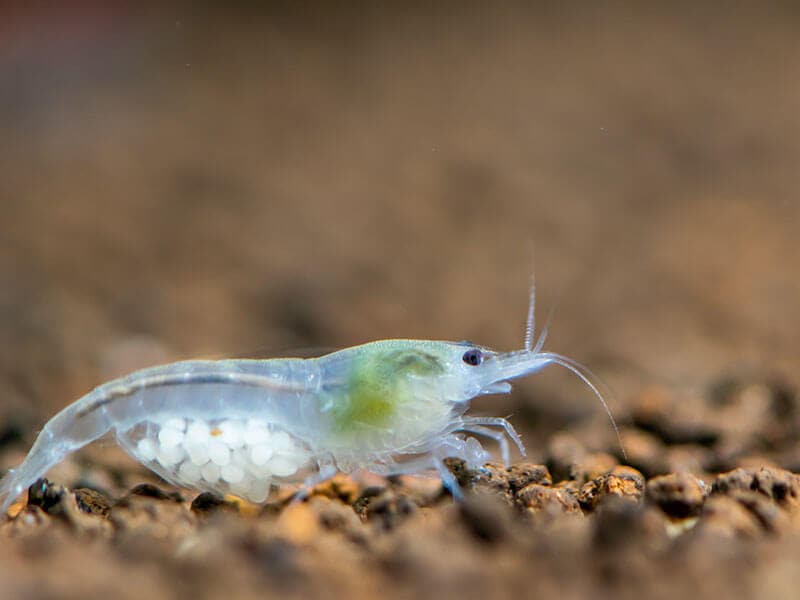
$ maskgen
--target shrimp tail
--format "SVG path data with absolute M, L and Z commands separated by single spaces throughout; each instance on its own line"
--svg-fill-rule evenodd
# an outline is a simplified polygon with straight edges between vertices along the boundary
M 71 453 L 99 438 L 110 430 L 110 423 L 102 411 L 86 412 L 84 407 L 97 401 L 97 393 L 93 392 L 58 413 L 43 427 L 26 458 L 18 468 L 9 470 L 0 482 L 0 515 L 4 515 L 10 506 L 26 489 L 32 485 L 50 469 Z

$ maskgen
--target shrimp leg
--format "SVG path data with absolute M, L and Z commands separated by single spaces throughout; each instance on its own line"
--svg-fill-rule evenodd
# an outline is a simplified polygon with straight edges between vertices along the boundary
M 413 474 L 417 474 L 422 471 L 435 470 L 442 482 L 442 486 L 448 491 L 456 501 L 462 501 L 464 497 L 463 492 L 455 476 L 444 463 L 444 459 L 452 455 L 454 453 L 447 450 L 441 449 L 437 449 L 434 453 L 411 460 L 401 464 L 391 470 L 391 475 Z
M 478 465 L 483 464 L 488 457 L 486 452 L 474 438 L 465 439 L 456 435 L 448 435 L 441 443 L 430 451 L 424 454 L 400 463 L 392 461 L 385 463 L 378 468 L 374 466 L 369 469 L 373 472 L 384 475 L 418 474 L 421 472 L 434 470 L 442 481 L 443 487 L 450 492 L 454 499 L 458 501 L 463 500 L 464 494 L 455 476 L 445 464 L 444 460 L 451 457 L 465 460 L 469 468 L 474 468 Z
M 495 441 L 499 446 L 504 466 L 510 466 L 510 448 L 507 437 L 504 432 L 496 431 L 484 426 L 477 425 L 473 425 L 460 430 L 466 432 L 486 437 Z
M 520 437 L 512 425 L 507 419 L 499 417 L 462 417 L 458 423 L 459 426 L 457 430 L 466 431 L 472 431 L 481 435 L 481 430 L 475 431 L 473 427 L 478 426 L 482 428 L 482 426 L 494 427 L 498 427 L 502 428 L 506 436 L 512 440 L 519 450 L 522 456 L 526 456 L 526 452 L 524 446 Z
M 338 471 L 335 465 L 331 464 L 327 464 L 320 467 L 319 471 L 308 476 L 303 482 L 301 486 L 294 495 L 291 500 L 292 504 L 301 502 L 307 499 L 314 487 L 332 478 Z

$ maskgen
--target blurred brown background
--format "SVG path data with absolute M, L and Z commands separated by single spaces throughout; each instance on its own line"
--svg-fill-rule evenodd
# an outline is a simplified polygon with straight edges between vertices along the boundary
M 643 5 L 636 3 L 404 3 L 396 5 L 287 2 L 218 4 L 170 3 L 157 7 L 85 1 L 47 7 L 3 3 L 0 25 L 0 417 L 29 438 L 46 416 L 109 377 L 149 364 L 198 356 L 284 355 L 297 349 L 341 347 L 386 337 L 465 338 L 503 349 L 521 347 L 533 245 L 542 319 L 554 304 L 557 310 L 548 347 L 586 363 L 617 390 L 612 406 L 624 420 L 626 400 L 646 384 L 705 387 L 726 373 L 756 370 L 799 382 L 800 130 L 800 11 L 794 2 Z M 515 423 L 546 436 L 574 418 L 605 418 L 588 392 L 566 374 L 552 370 L 521 384 L 509 399 L 481 399 L 478 410 L 514 415 Z

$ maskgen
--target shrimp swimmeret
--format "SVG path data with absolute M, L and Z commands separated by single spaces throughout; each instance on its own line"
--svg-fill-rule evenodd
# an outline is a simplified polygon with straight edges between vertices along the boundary
M 72 452 L 111 432 L 128 453 L 166 480 L 178 486 L 242 497 L 257 503 L 265 502 L 273 483 L 304 481 L 306 488 L 337 473 L 362 469 L 386 475 L 435 470 L 456 497 L 460 494 L 457 482 L 442 461 L 449 456 L 464 459 L 470 469 L 482 467 L 491 457 L 472 434 L 498 442 L 504 463 L 509 464 L 509 438 L 524 456 L 523 443 L 506 418 L 465 416 L 471 400 L 479 395 L 511 392 L 510 380 L 529 375 L 552 363 L 571 370 L 592 390 L 612 416 L 585 368 L 565 356 L 542 351 L 547 327 L 533 346 L 535 295 L 532 288 L 524 349 L 501 353 L 467 342 L 395 339 L 371 342 L 312 359 L 185 361 L 138 371 L 100 386 L 58 413 L 44 426 L 23 463 L 0 480 L 0 515 L 33 483 Z

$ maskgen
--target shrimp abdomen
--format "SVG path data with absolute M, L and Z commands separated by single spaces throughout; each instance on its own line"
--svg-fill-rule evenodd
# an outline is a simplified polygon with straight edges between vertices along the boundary
M 177 461 L 173 433 L 160 434 L 180 419 L 186 432 L 192 423 L 205 425 L 210 433 L 223 423 L 237 423 L 244 427 L 257 416 L 266 431 L 260 438 L 253 432 L 249 439 L 261 441 L 261 453 L 256 462 L 263 460 L 266 435 L 272 436 L 269 443 L 285 453 L 297 457 L 289 465 L 274 460 L 270 471 L 262 470 L 259 480 L 262 484 L 254 495 L 260 495 L 264 486 L 268 489 L 270 475 L 289 476 L 305 467 L 312 453 L 304 446 L 296 428 L 314 427 L 303 418 L 305 403 L 317 382 L 308 361 L 281 360 L 277 361 L 188 361 L 144 370 L 101 386 L 61 411 L 45 425 L 23 463 L 0 480 L 0 512 L 4 512 L 17 496 L 68 455 L 113 430 L 119 442 L 129 453 L 166 479 L 216 491 L 228 491 L 227 485 L 192 480 L 178 473 L 188 453 L 183 449 L 182 459 Z M 160 442 L 171 435 L 152 455 L 140 443 L 144 440 Z M 231 467 L 228 478 L 240 481 L 239 473 Z

